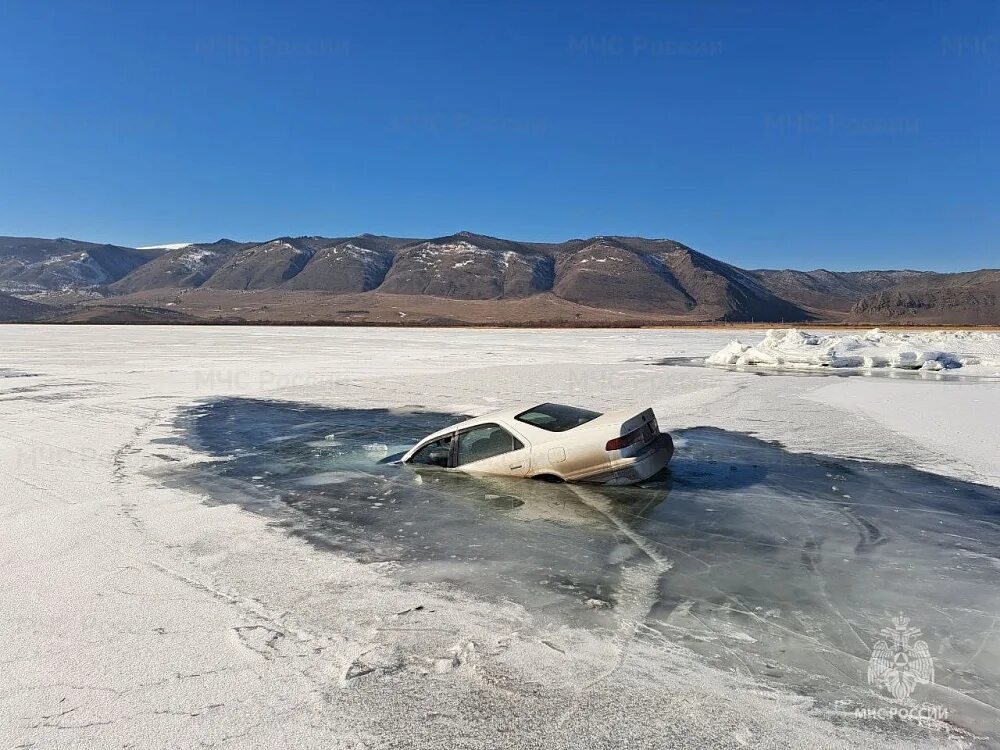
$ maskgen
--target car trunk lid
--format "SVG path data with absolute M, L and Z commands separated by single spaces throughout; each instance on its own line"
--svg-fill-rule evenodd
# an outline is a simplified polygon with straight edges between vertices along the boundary
M 660 433 L 656 418 L 651 408 L 647 408 L 637 414 L 630 410 L 620 410 L 608 413 L 595 421 L 595 426 L 610 428 L 618 434 L 607 440 L 606 448 L 609 452 L 626 450 L 630 453 L 642 448 L 655 440 Z

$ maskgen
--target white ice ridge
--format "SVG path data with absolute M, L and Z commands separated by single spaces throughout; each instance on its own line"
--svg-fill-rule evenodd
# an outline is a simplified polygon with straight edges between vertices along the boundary
M 862 333 L 818 335 L 793 328 L 768 330 L 761 342 L 747 345 L 736 339 L 706 359 L 706 364 L 720 366 L 758 366 L 774 369 L 814 369 L 831 368 L 920 370 L 924 371 L 961 370 L 961 374 L 985 376 L 1000 375 L 1000 334 L 977 331 L 889 332 L 876 328 Z

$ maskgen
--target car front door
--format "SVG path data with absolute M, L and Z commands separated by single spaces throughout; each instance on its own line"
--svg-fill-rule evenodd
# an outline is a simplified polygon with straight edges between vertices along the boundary
M 498 424 L 488 423 L 462 430 L 457 436 L 457 449 L 455 455 L 455 465 L 458 469 L 474 473 L 498 474 L 512 476 L 525 476 L 530 468 L 530 447 L 520 438 Z
M 427 443 L 417 450 L 409 460 L 408 463 L 421 467 L 448 468 L 453 465 L 452 459 L 454 447 L 453 435 L 450 434 Z

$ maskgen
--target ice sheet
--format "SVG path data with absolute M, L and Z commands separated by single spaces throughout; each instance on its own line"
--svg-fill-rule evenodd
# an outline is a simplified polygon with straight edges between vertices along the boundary
M 898 704 L 865 684 L 863 667 L 848 676 L 807 678 L 790 655 L 781 676 L 765 674 L 766 637 L 711 600 L 701 605 L 683 576 L 684 556 L 652 545 L 662 532 L 611 513 L 595 521 L 595 551 L 606 551 L 618 600 L 582 604 L 580 625 L 565 624 L 565 604 L 579 600 L 538 580 L 524 594 L 551 597 L 552 605 L 534 610 L 512 598 L 489 600 L 462 582 L 443 583 L 427 559 L 360 558 L 355 551 L 319 545 L 267 513 L 289 507 L 263 465 L 248 478 L 220 477 L 221 488 L 245 494 L 240 505 L 219 503 L 217 488 L 193 492 L 152 476 L 225 459 L 190 449 L 175 426 L 175 416 L 201 400 L 232 396 L 326 408 L 423 410 L 442 414 L 477 413 L 530 396 L 604 408 L 651 404 L 668 430 L 708 426 L 783 442 L 786 451 L 931 466 L 940 473 L 1000 483 L 980 447 L 998 407 L 995 383 L 884 382 L 896 404 L 928 404 L 974 424 L 938 444 L 926 443 L 924 427 L 851 410 L 837 399 L 815 398 L 830 383 L 818 378 L 761 378 L 717 369 L 649 367 L 660 357 L 705 357 L 731 338 L 726 331 L 536 331 L 72 326 L 0 326 L 1 366 L 35 376 L 0 378 L 0 513 L 4 520 L 0 559 L 8 575 L 0 599 L 0 735 L 10 746 L 165 746 L 352 747 L 695 747 L 720 746 L 907 747 L 963 741 L 964 735 L 827 706 L 831 687 L 856 685 L 857 698 L 886 709 Z M 650 606 L 649 585 L 666 565 L 692 606 L 672 605 L 666 620 L 697 633 L 684 611 L 731 635 L 716 642 L 620 616 Z M 725 564 L 727 548 L 709 545 L 718 564 L 692 578 L 734 594 L 760 576 L 730 576 L 744 559 Z M 274 431 L 268 451 L 334 447 L 341 440 L 306 429 Z M 474 506 L 485 517 L 523 513 L 508 491 L 484 490 Z M 844 580 L 832 567 L 854 528 L 844 527 L 821 546 L 818 569 L 828 581 Z M 953 647 L 934 613 L 909 613 L 926 628 L 936 658 Z M 360 465 L 327 469 L 349 481 L 299 488 L 310 494 L 357 486 Z M 973 583 L 984 558 L 944 562 L 950 575 Z M 552 516 L 506 523 L 580 533 Z M 912 537 L 887 511 L 872 522 L 904 541 Z M 883 543 L 874 552 L 902 577 L 895 547 Z M 872 383 L 850 378 L 834 384 L 849 394 L 866 394 Z M 653 517 L 661 520 L 684 491 L 675 484 Z M 956 617 L 955 631 L 967 643 L 976 615 Z M 803 528 L 787 513 L 774 522 L 782 536 Z M 985 589 L 975 611 L 995 609 L 996 593 Z M 604 548 L 609 523 L 628 541 Z M 755 501 L 723 490 L 737 508 Z M 468 561 L 457 558 L 439 570 L 462 570 Z M 853 599 L 838 589 L 833 600 L 851 608 Z M 901 561 L 911 561 L 909 544 L 898 547 Z M 584 555 L 578 575 L 594 574 Z M 553 558 L 565 557 L 565 545 L 553 545 Z M 748 528 L 732 513 L 733 532 Z M 821 652 L 804 648 L 812 666 Z

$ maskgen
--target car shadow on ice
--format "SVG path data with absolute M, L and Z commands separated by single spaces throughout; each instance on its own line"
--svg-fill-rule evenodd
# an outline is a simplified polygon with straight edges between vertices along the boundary
M 431 432 L 463 416 L 417 409 L 348 409 L 230 397 L 193 405 L 178 417 L 183 442 L 211 459 L 195 467 L 164 463 L 160 480 L 200 488 L 217 503 L 237 503 L 320 547 L 346 553 L 362 561 L 391 561 L 401 582 L 450 586 L 486 600 L 517 602 L 543 621 L 619 630 L 624 623 L 639 632 L 681 643 L 719 664 L 785 684 L 829 702 L 843 699 L 846 691 L 871 693 L 863 677 L 874 641 L 899 612 L 911 617 L 933 648 L 938 683 L 989 711 L 1000 709 L 1000 647 L 994 627 L 1000 616 L 996 584 L 1000 543 L 1000 491 L 898 466 L 795 453 L 744 434 L 706 427 L 676 431 L 677 451 L 669 470 L 633 487 L 565 484 L 417 469 L 387 460 Z

